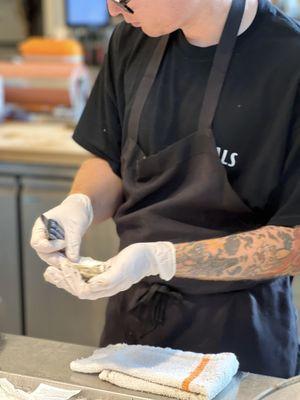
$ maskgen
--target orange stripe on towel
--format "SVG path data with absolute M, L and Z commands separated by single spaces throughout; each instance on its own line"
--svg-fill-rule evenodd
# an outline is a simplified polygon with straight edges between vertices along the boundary
M 207 357 L 203 357 L 201 361 L 194 371 L 192 371 L 190 375 L 183 381 L 182 385 L 182 389 L 186 391 L 189 391 L 189 387 L 191 382 L 198 377 L 205 368 L 208 363 L 209 363 L 210 359 L 210 358 L 206 356 Z

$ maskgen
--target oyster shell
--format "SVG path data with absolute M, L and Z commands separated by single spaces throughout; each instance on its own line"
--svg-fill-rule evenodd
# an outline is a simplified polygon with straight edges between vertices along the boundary
M 96 276 L 105 272 L 112 267 L 106 262 L 101 262 L 93 259 L 89 257 L 81 257 L 78 263 L 69 262 L 71 261 L 66 262 L 66 266 L 76 269 L 81 275 L 84 280 L 87 281 L 95 276 Z

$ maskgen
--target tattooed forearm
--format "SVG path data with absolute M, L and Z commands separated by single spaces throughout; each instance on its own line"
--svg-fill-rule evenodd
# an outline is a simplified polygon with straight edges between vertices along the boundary
M 252 280 L 267 279 L 287 275 L 295 275 L 300 274 L 300 226 L 293 228 L 271 226 L 267 226 L 256 230 L 232 235 L 225 237 L 195 242 L 176 244 L 177 270 L 176 276 L 204 280 Z

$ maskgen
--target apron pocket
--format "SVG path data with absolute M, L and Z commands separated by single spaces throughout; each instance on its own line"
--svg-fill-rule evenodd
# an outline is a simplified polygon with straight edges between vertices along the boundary
M 170 167 L 189 159 L 194 156 L 204 153 L 210 154 L 214 151 L 214 147 L 211 146 L 211 138 L 197 131 L 188 136 L 168 146 L 159 152 L 147 157 L 145 156 L 137 160 L 137 177 L 138 181 L 145 181 L 155 176 L 159 175 Z M 216 148 L 215 151 L 217 155 Z
M 142 281 L 137 287 L 136 291 L 139 295 L 135 301 L 131 299 L 128 311 L 133 316 L 139 321 L 140 328 L 135 333 L 139 341 L 156 330 L 160 326 L 164 325 L 166 321 L 166 311 L 168 304 L 171 299 L 180 303 L 183 301 L 183 297 L 180 292 L 169 287 L 167 284 L 155 283 L 149 285 Z

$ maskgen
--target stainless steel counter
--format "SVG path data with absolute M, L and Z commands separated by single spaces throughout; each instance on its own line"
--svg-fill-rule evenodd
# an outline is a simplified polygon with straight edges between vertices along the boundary
M 162 399 L 162 397 L 139 392 L 134 392 L 117 387 L 99 380 L 96 373 L 91 375 L 76 373 L 70 370 L 69 365 L 72 360 L 82 357 L 88 356 L 93 352 L 94 348 L 90 347 L 13 335 L 3 334 L 0 339 L 0 377 L 6 377 L 17 386 L 26 390 L 32 390 L 41 382 L 62 386 L 66 388 L 79 388 L 83 391 L 76 399 L 115 399 L 119 400 L 132 399 Z M 261 392 L 284 380 L 275 378 L 251 374 L 239 373 L 232 382 L 215 400 L 249 400 Z

